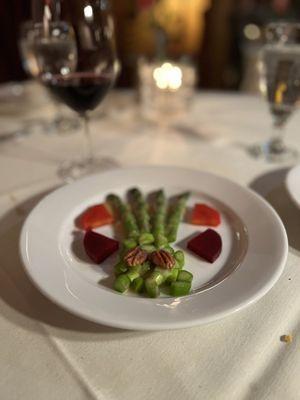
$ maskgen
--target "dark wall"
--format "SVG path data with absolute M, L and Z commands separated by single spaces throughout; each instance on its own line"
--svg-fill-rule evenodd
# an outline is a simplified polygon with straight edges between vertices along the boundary
M 19 28 L 21 21 L 29 18 L 30 0 L 0 0 L 0 47 L 1 51 L 0 72 L 0 82 L 24 79 L 25 75 L 22 69 L 17 45 L 19 32 Z
M 212 0 L 212 6 L 206 16 L 206 29 L 203 47 L 199 51 L 200 55 L 198 61 L 202 87 L 234 89 L 238 87 L 242 74 L 242 50 L 243 40 L 242 36 L 243 26 L 247 23 L 254 23 L 258 25 L 262 25 L 269 20 L 279 19 L 300 20 L 300 0 Z M 0 60 L 0 82 L 25 79 L 27 75 L 23 72 L 17 45 L 20 25 L 22 21 L 30 18 L 30 6 L 31 0 L 0 0 L 0 47 L 1 51 Z M 124 0 L 113 0 L 117 27 L 117 32 L 122 35 L 123 14 L 118 12 L 126 4 Z M 119 84 L 123 86 L 129 86 L 134 82 L 135 68 L 128 69 L 124 68 Z M 131 56 L 120 47 L 119 52 L 122 61 Z M 228 81 L 226 76 L 236 76 L 235 80 Z M 126 0 L 127 4 L 137 0 Z M 230 73 L 224 75 L 224 71 Z

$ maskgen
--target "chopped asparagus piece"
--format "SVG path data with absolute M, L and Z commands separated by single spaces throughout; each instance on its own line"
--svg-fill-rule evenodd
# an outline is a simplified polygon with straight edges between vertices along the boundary
M 122 274 L 117 277 L 114 283 L 114 289 L 119 292 L 122 293 L 123 293 L 129 289 L 130 285 L 131 282 L 129 278 L 126 274 Z
M 184 251 L 179 250 L 177 251 L 176 251 L 174 255 L 177 262 L 180 268 L 183 268 L 185 263 L 185 256 L 183 252 Z
M 175 256 L 175 252 L 173 248 L 169 245 L 165 245 L 167 246 L 164 246 L 163 250 L 164 250 Z
M 145 281 L 145 285 L 146 293 L 147 293 L 149 297 L 154 298 L 158 297 L 160 293 L 159 287 L 156 282 L 151 279 L 146 279 Z
M 138 244 L 136 240 L 132 239 L 125 239 L 123 242 L 124 251 L 125 250 L 130 250 L 136 248 Z
M 139 237 L 139 244 L 142 245 L 148 245 L 154 243 L 154 236 L 150 233 L 142 233 Z
M 172 284 L 171 283 L 176 281 L 179 273 L 179 269 L 175 268 L 173 268 L 170 272 L 170 274 L 168 278 L 166 279 L 166 283 L 168 284 Z
M 155 246 L 153 245 L 141 245 L 140 248 L 148 253 L 151 253 L 157 250 Z
M 164 275 L 162 274 L 160 269 L 158 267 L 157 269 L 155 268 L 154 270 L 149 276 L 146 280 L 147 281 L 151 281 L 156 283 L 156 285 L 160 286 L 164 281 Z
M 144 285 L 144 279 L 140 277 L 136 278 L 132 283 L 131 286 L 132 290 L 136 293 L 141 293 L 143 291 Z
M 132 282 L 137 278 L 140 276 L 139 272 L 134 270 L 129 270 L 126 274 L 126 275 L 130 280 L 130 282 Z
M 172 270 L 164 269 L 159 267 L 155 267 L 154 272 L 155 273 L 157 273 L 161 275 L 160 279 L 159 277 L 159 282 L 161 281 L 162 282 L 157 284 L 159 284 L 159 285 L 163 283 L 168 279 L 171 274 Z
M 123 261 L 121 261 L 115 265 L 114 270 L 116 276 L 120 275 L 126 272 L 127 272 L 128 268 L 127 264 Z
M 150 263 L 146 261 L 146 262 L 140 265 L 139 265 L 132 267 L 129 268 L 129 271 L 133 272 L 138 273 L 138 275 L 142 276 L 146 274 L 150 269 L 151 267 Z
M 185 270 L 181 270 L 178 275 L 177 280 L 183 282 L 189 282 L 191 283 L 193 279 L 193 274 Z
M 155 242 L 156 246 L 158 249 L 162 249 L 166 246 L 167 246 L 169 242 L 168 241 L 168 240 L 164 235 L 160 234 L 158 235 L 157 236 Z
M 170 288 L 170 292 L 172 296 L 177 297 L 184 296 L 189 294 L 191 289 L 191 283 L 189 282 L 175 281 L 177 282 L 172 282 Z

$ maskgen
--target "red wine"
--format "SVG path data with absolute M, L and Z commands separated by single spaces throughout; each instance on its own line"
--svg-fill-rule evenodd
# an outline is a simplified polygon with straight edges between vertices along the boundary
M 77 73 L 65 77 L 59 76 L 53 76 L 50 82 L 46 86 L 54 96 L 78 113 L 83 113 L 96 108 L 106 95 L 110 88 L 114 80 L 109 76 L 99 76 L 91 74 Z

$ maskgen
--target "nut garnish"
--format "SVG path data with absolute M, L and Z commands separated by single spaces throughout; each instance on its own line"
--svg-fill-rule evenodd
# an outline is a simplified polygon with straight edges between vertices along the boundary
M 124 260 L 127 262 L 128 266 L 132 266 L 130 267 L 136 266 L 142 264 L 147 260 L 148 256 L 147 252 L 138 247 L 137 247 L 133 249 L 128 251 L 129 252 L 125 255 Z
M 288 344 L 292 343 L 293 339 L 292 335 L 288 334 L 289 335 L 283 335 L 280 337 L 280 341 Z
M 155 265 L 165 269 L 172 269 L 175 265 L 176 262 L 175 259 L 172 254 L 164 250 L 159 250 L 161 251 L 156 251 L 151 254 L 151 260 Z

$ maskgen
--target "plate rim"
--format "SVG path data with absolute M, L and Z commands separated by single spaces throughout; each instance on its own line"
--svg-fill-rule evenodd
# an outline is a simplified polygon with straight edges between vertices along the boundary
M 288 253 L 288 240 L 285 228 L 280 218 L 272 206 L 261 196 L 251 189 L 236 182 L 226 177 L 206 171 L 177 166 L 149 165 L 133 166 L 114 169 L 85 177 L 69 185 L 65 185 L 56 189 L 42 198 L 31 211 L 23 224 L 20 237 L 19 247 L 23 264 L 27 274 L 32 283 L 37 287 L 39 291 L 57 305 L 61 307 L 69 312 L 82 318 L 96 323 L 124 329 L 143 330 L 154 331 L 152 330 L 178 329 L 201 325 L 213 322 L 247 307 L 260 299 L 276 284 L 284 269 Z M 27 231 L 33 217 L 40 206 L 48 202 L 54 196 L 67 190 L 71 186 L 75 188 L 76 184 L 79 188 L 83 181 L 87 181 L 98 176 L 102 178 L 104 174 L 111 174 L 119 171 L 126 172 L 138 170 L 157 170 L 161 169 L 173 171 L 175 169 L 190 173 L 204 174 L 208 177 L 214 177 L 232 185 L 253 197 L 270 211 L 277 224 L 283 239 L 283 249 L 280 260 L 276 269 L 271 279 L 251 297 L 246 302 L 227 308 L 223 312 L 215 313 L 205 318 L 183 321 L 177 323 L 163 322 L 138 325 L 140 323 L 130 323 L 130 321 L 123 323 L 119 321 L 111 319 L 109 321 L 88 315 L 80 310 L 70 306 L 54 296 L 41 285 L 38 282 L 31 273 L 30 263 L 28 258 L 26 242 Z

